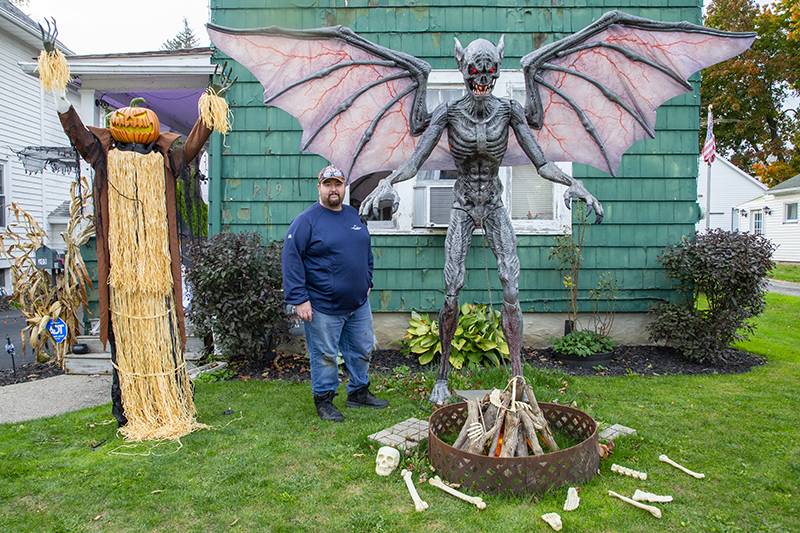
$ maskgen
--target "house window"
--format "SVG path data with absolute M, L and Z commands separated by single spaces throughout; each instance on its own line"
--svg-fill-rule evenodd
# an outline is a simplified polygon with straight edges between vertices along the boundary
M 784 204 L 784 223 L 798 223 L 798 201 L 797 202 Z
M 753 233 L 759 235 L 763 235 L 763 214 L 762 210 L 751 210 L 751 228 Z
M 520 233 L 543 234 L 560 234 L 571 227 L 571 217 L 563 202 L 559 201 L 567 187 L 553 183 L 540 177 L 533 165 L 514 167 L 501 167 L 498 173 L 503 189 L 503 202 L 511 217 L 515 230 Z M 400 197 L 399 209 L 388 227 L 386 222 L 370 222 L 370 230 L 409 233 L 424 231 L 428 228 L 445 228 L 448 224 L 453 202 L 453 188 L 457 175 L 455 171 L 420 171 L 415 178 L 394 185 Z M 430 112 L 442 103 L 455 100 L 464 94 L 463 77 L 458 70 L 446 71 L 433 71 L 430 76 L 426 104 Z M 500 97 L 512 97 L 524 103 L 524 80 L 521 72 L 504 72 L 496 83 L 494 94 Z M 360 201 L 377 183 L 360 182 L 351 188 L 351 206 Z M 571 174 L 571 164 L 558 164 L 567 174 Z

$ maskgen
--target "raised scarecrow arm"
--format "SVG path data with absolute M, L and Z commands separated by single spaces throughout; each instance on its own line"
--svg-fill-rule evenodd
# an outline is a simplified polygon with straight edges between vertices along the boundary
M 232 70 L 225 62 L 220 70 L 217 64 L 206 92 L 201 98 L 199 103 L 200 115 L 188 136 L 185 144 L 172 150 L 171 155 L 173 169 L 177 177 L 184 165 L 195 158 L 207 141 L 213 128 L 223 133 L 228 131 L 227 117 L 228 109 L 223 97 L 239 77 L 232 77 Z

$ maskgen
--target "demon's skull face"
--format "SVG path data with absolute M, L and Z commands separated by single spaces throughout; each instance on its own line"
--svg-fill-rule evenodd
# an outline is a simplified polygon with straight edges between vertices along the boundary
M 490 95 L 499 74 L 504 51 L 504 39 L 502 35 L 496 46 L 488 40 L 478 39 L 471 42 L 467 47 L 463 48 L 459 40 L 455 38 L 455 57 L 459 68 L 462 73 L 467 90 L 475 97 L 481 99 Z

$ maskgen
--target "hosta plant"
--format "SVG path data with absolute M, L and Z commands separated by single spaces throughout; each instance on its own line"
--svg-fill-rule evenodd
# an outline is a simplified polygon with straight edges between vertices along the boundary
M 553 344 L 553 349 L 560 354 L 576 357 L 585 357 L 597 354 L 611 351 L 614 347 L 614 342 L 608 337 L 590 330 L 583 330 L 581 331 L 573 331 L 566 335 L 556 340 Z
M 458 370 L 466 364 L 473 367 L 489 364 L 499 366 L 502 360 L 509 358 L 509 350 L 502 331 L 500 311 L 489 309 L 486 305 L 465 303 L 461 306 L 459 320 L 451 345 L 450 364 Z M 420 364 L 426 365 L 438 358 L 442 351 L 442 347 L 439 335 L 438 322 L 427 315 L 413 312 L 403 342 L 405 351 L 418 357 Z

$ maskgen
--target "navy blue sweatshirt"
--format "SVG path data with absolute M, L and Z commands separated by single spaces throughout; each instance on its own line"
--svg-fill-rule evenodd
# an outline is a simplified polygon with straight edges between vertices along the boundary
M 283 288 L 286 303 L 297 305 L 310 300 L 312 308 L 326 314 L 345 314 L 353 311 L 365 303 L 372 283 L 373 260 L 367 226 L 360 218 L 356 210 L 345 204 L 341 211 L 334 211 L 315 203 L 296 217 L 289 228 L 283 247 L 282 260 Z

